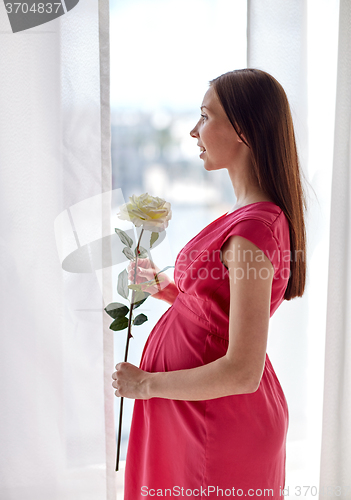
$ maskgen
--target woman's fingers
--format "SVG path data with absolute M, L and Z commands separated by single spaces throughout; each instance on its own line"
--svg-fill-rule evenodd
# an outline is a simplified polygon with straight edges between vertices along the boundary
M 138 281 L 145 281 L 154 279 L 155 274 L 159 271 L 157 267 L 148 259 L 138 259 L 137 267 L 136 272 L 137 277 L 144 278 L 144 279 Z M 135 266 L 135 261 L 131 261 L 128 266 L 128 277 L 130 280 L 134 280 Z
M 159 292 L 165 287 L 169 284 L 170 280 L 167 275 L 163 274 L 158 276 L 158 282 L 153 284 L 143 284 L 144 282 L 149 281 L 155 280 L 155 275 L 161 270 L 149 259 L 142 259 L 138 258 L 137 263 L 137 268 L 135 261 L 130 261 L 127 268 L 128 270 L 128 278 L 131 283 L 141 284 L 141 289 L 153 295 L 154 294 Z
M 144 259 L 138 258 L 138 266 L 141 267 L 146 268 L 150 267 L 149 260 L 150 259 Z M 128 267 L 133 267 L 135 264 L 135 260 L 131 260 L 133 261 L 130 261 Z
M 159 271 L 159 270 L 151 260 L 147 258 L 138 258 L 138 267 L 145 269 L 154 270 L 157 272 Z M 130 261 L 128 268 L 129 267 L 134 267 L 135 265 L 135 261 Z
M 140 267 L 148 268 L 152 267 L 153 264 L 150 259 L 146 258 L 138 258 L 138 265 L 142 266 Z
M 136 270 L 138 275 L 142 275 L 143 276 L 151 273 L 150 272 L 150 271 L 144 269 L 138 266 L 137 266 Z M 135 270 L 135 266 L 132 266 L 128 271 L 129 274 L 133 275 L 133 274 Z
M 147 270 L 137 267 L 136 274 L 136 278 L 141 280 L 142 281 L 147 281 L 153 279 L 155 274 L 152 270 Z M 132 268 L 128 273 L 128 277 L 130 280 L 134 280 L 135 268 Z

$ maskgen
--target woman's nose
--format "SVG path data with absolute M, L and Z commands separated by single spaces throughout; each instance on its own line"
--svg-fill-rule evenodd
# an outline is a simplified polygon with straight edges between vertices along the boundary
M 197 124 L 190 132 L 191 137 L 196 138 L 198 137 L 197 126 Z

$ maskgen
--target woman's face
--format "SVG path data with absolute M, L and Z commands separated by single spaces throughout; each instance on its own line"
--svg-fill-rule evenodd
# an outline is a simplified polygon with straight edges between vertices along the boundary
M 198 140 L 197 145 L 201 148 L 200 158 L 204 160 L 204 166 L 206 170 L 215 170 L 223 168 L 231 168 L 240 156 L 240 150 L 245 145 L 235 131 L 228 118 L 213 87 L 211 85 L 204 96 L 201 108 L 201 116 L 195 127 L 191 130 L 190 135 Z

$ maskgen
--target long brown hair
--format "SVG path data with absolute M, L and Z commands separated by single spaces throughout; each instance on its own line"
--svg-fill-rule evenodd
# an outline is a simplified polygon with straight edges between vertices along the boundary
M 288 220 L 290 229 L 290 275 L 284 296 L 284 300 L 290 300 L 295 297 L 304 295 L 306 276 L 306 231 L 304 219 L 304 212 L 306 208 L 306 199 L 301 180 L 302 172 L 300 168 L 290 107 L 284 90 L 278 81 L 268 73 L 260 70 L 248 68 L 229 72 L 214 79 L 210 83 L 214 88 L 229 119 L 236 132 L 250 149 L 252 154 L 252 174 L 263 191 L 282 209 Z

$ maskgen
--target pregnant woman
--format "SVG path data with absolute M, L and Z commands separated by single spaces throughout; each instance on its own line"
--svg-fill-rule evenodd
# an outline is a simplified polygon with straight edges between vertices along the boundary
M 303 296 L 306 276 L 304 211 L 306 207 L 289 104 L 283 88 L 271 75 L 256 69 L 243 69 L 227 73 L 211 81 L 202 103 L 200 119 L 190 133 L 196 140 L 206 171 L 227 169 L 237 202 L 232 210 L 215 220 L 187 243 L 177 256 L 174 275 L 175 280 L 152 296 L 172 304 L 152 330 L 144 348 L 139 368 L 129 363 L 118 363 L 112 378 L 116 396 L 135 399 L 125 472 L 125 500 L 135 500 L 149 496 L 201 498 L 245 497 L 282 499 L 285 480 L 286 437 L 288 425 L 288 407 L 283 391 L 266 352 L 269 320 L 282 302 Z M 140 259 L 137 283 L 152 279 L 154 272 L 150 261 Z

